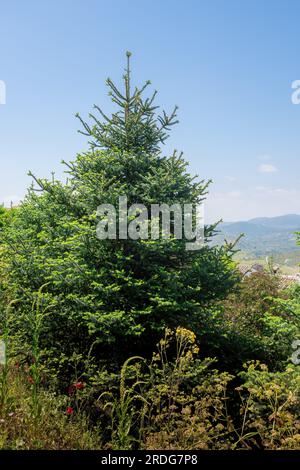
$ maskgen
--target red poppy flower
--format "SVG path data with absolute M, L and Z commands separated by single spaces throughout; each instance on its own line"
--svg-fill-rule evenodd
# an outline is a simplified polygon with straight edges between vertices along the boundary
M 27 379 L 30 384 L 34 384 L 34 381 L 33 377 L 30 376 L 29 375 Z
M 74 413 L 74 409 L 70 406 L 68 406 L 66 410 L 66 414 L 68 415 L 72 415 Z
M 84 389 L 85 385 L 84 382 L 78 382 L 74 384 L 74 386 L 77 390 L 81 390 Z

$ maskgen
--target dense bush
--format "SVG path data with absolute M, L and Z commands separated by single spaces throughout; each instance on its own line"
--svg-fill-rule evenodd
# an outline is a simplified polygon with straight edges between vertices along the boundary
M 270 372 L 267 366 L 255 360 L 244 365 L 244 370 L 239 375 L 240 385 L 236 387 L 236 377 L 226 372 L 220 372 L 214 367 L 215 359 L 200 359 L 195 334 L 187 329 L 179 327 L 175 330 L 167 329 L 164 336 L 159 342 L 151 360 L 136 356 L 128 359 L 116 376 L 104 381 L 100 389 L 99 384 L 87 383 L 80 379 L 70 384 L 66 394 L 62 395 L 40 388 L 35 395 L 36 388 L 31 366 L 11 362 L 8 376 L 1 372 L 0 418 L 0 447 L 7 449 L 94 449 L 98 448 L 113 449 L 207 450 L 212 449 L 299 449 L 300 379 L 298 368 L 290 364 L 283 372 Z M 2 386 L 7 381 L 6 393 Z
M 296 366 L 290 364 L 283 372 L 270 372 L 267 366 L 257 361 L 251 361 L 244 365 L 243 372 L 239 373 L 240 385 L 235 385 L 236 379 L 233 375 L 213 368 L 214 360 L 208 359 L 200 360 L 194 333 L 179 326 L 176 331 L 166 330 L 164 338 L 159 342 L 157 351 L 150 362 L 138 357 L 133 358 L 125 363 L 121 371 L 119 392 L 101 394 L 99 400 L 101 410 L 111 413 L 111 432 L 107 446 L 117 449 L 130 449 L 135 448 L 179 450 L 212 449 L 299 449 L 300 409 L 300 376 Z
M 267 366 L 253 361 L 248 366 L 246 371 L 240 374 L 243 380 L 243 385 L 238 388 L 241 398 L 241 413 L 243 416 L 243 431 L 244 441 L 249 445 L 272 450 L 287 449 L 299 449 L 300 445 L 300 422 L 299 418 L 300 414 L 300 378 L 299 369 L 295 366 L 291 364 L 282 372 L 269 372 Z
M 295 287 L 289 290 L 279 290 L 279 280 L 277 276 L 261 273 L 257 273 L 245 278 L 239 285 L 237 290 L 229 296 L 222 304 L 221 323 L 231 341 L 235 341 L 235 357 L 239 356 L 242 361 L 253 359 L 258 359 L 266 363 L 273 369 L 280 369 L 287 363 L 292 352 L 292 342 L 299 337 L 300 329 L 299 288 Z

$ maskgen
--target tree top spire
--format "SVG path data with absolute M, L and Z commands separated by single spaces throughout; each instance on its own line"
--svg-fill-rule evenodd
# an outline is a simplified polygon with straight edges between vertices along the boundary
M 161 115 L 157 114 L 158 106 L 153 104 L 157 94 L 155 90 L 150 96 L 144 99 L 143 95 L 151 82 L 147 80 L 141 88 L 135 87 L 134 91 L 131 90 L 131 73 L 130 66 L 131 52 L 126 51 L 126 65 L 125 74 L 123 75 L 124 91 L 117 88 L 113 81 L 109 77 L 106 81 L 111 99 L 118 109 L 109 118 L 98 105 L 94 105 L 94 109 L 97 111 L 98 115 L 90 113 L 91 125 L 83 120 L 78 114 L 76 115 L 80 120 L 84 129 L 78 132 L 91 138 L 90 143 L 93 148 L 97 147 L 131 152 L 140 151 L 144 151 L 150 153 L 155 153 L 159 151 L 160 145 L 164 143 L 167 138 L 171 126 L 177 123 L 177 107 L 176 105 L 169 116 L 164 110 Z

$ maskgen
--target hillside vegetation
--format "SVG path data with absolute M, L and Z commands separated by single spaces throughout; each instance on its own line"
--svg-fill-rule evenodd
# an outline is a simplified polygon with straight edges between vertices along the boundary
M 150 82 L 139 89 L 131 85 L 130 56 L 127 52 L 127 66 L 122 91 L 108 78 L 107 83 L 116 111 L 109 118 L 97 105 L 88 123 L 79 116 L 83 132 L 90 140 L 89 148 L 72 162 L 64 162 L 68 178 L 66 182 L 32 176 L 34 182 L 21 206 L 12 210 L 0 209 L 0 271 L 2 364 L 0 368 L 0 448 L 8 449 L 300 449 L 300 381 L 297 342 L 300 338 L 300 287 L 281 290 L 276 276 L 258 273 L 242 280 L 234 260 L 236 247 L 229 243 L 214 245 L 210 242 L 216 230 L 214 225 L 204 227 L 207 242 L 198 250 L 186 251 L 185 240 L 176 239 L 174 233 L 167 239 L 123 239 L 118 226 L 116 239 L 100 239 L 96 237 L 97 207 L 101 204 L 118 205 L 119 195 L 127 195 L 128 204 L 143 203 L 148 209 L 152 203 L 198 203 L 206 197 L 209 183 L 191 176 L 182 154 L 164 155 L 163 146 L 173 125 L 177 124 L 177 107 L 170 113 L 157 114 L 156 92 L 145 98 Z

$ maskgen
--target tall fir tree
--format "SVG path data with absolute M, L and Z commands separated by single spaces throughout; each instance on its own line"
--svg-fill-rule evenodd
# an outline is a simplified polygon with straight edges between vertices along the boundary
M 155 342 L 166 326 L 175 327 L 179 325 L 191 328 L 197 333 L 203 330 L 215 302 L 225 297 L 236 281 L 231 248 L 227 246 L 217 247 L 207 243 L 198 251 L 185 250 L 185 241 L 173 238 L 153 240 L 130 239 L 100 240 L 96 237 L 97 207 L 103 203 L 117 206 L 119 195 L 127 195 L 128 204 L 143 203 L 148 209 L 153 203 L 178 204 L 190 203 L 198 204 L 206 197 L 208 182 L 198 181 L 187 172 L 187 164 L 182 155 L 175 152 L 169 157 L 162 155 L 162 148 L 170 129 L 177 121 L 177 107 L 169 114 L 157 115 L 158 108 L 155 104 L 156 91 L 149 97 L 143 98 L 150 82 L 139 88 L 131 88 L 130 53 L 127 53 L 127 65 L 124 77 L 124 90 L 119 90 L 111 79 L 107 80 L 110 96 L 118 110 L 109 117 L 97 106 L 88 123 L 78 116 L 83 126 L 82 132 L 90 138 L 90 149 L 85 153 L 79 154 L 74 162 L 64 163 L 68 174 L 67 182 L 37 178 L 33 175 L 34 181 L 14 220 L 2 234 L 2 278 L 7 297 L 19 299 L 15 306 L 15 332 L 26 345 L 27 338 L 22 336 L 26 328 L 34 294 L 43 284 L 43 301 L 48 311 L 43 323 L 41 342 L 48 358 L 70 357 L 74 351 L 85 353 L 93 346 L 93 353 L 99 358 L 105 358 L 108 364 L 118 363 L 132 353 L 151 351 Z M 204 233 L 208 241 L 213 234 L 215 226 L 207 226 Z

